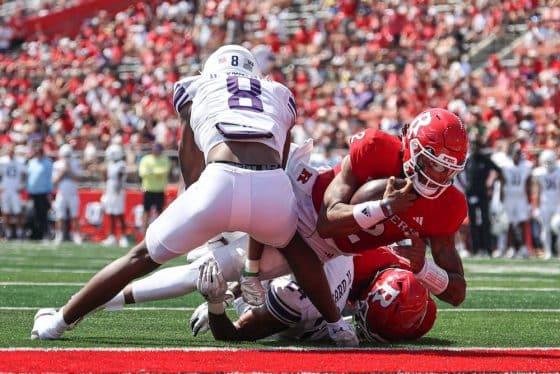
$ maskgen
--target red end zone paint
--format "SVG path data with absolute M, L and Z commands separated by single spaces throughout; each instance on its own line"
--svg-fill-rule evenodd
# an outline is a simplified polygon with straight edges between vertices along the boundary
M 217 371 L 254 372 L 304 371 L 311 372 L 323 371 L 334 372 L 415 371 L 446 372 L 485 371 L 520 371 L 543 372 L 560 371 L 560 349 L 529 349 L 509 350 L 505 349 L 429 350 L 382 349 L 376 350 L 273 350 L 267 351 L 257 350 L 111 350 L 6 350 L 0 351 L 0 372 L 115 372 L 119 371 L 136 372 L 213 372 Z

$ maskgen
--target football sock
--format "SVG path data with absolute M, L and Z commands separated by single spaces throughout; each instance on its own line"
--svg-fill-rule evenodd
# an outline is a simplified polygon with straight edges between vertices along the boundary
M 132 294 L 136 303 L 173 298 L 185 295 L 191 293 L 196 290 L 196 286 L 199 270 L 197 266 L 187 265 L 172 267 L 161 270 L 147 277 L 132 283 Z

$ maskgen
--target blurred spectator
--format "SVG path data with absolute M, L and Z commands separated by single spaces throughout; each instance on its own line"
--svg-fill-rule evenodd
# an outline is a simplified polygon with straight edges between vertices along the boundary
M 79 231 L 78 213 L 79 209 L 78 182 L 81 178 L 82 172 L 79 164 L 79 160 L 73 158 L 73 148 L 68 144 L 64 144 L 59 151 L 59 157 L 53 166 L 53 184 L 58 189 L 54 203 L 54 208 L 56 221 L 54 242 L 59 245 L 64 239 L 64 223 L 71 220 L 71 237 L 74 243 L 81 244 L 82 240 Z
M 472 251 L 474 255 L 486 255 L 491 256 L 493 247 L 491 233 L 491 227 L 489 215 L 489 193 L 488 184 L 491 171 L 496 172 L 501 179 L 501 169 L 490 159 L 488 155 L 482 152 L 480 139 L 471 141 L 471 151 L 466 163 L 464 175 L 465 186 L 465 190 L 468 206 L 468 211 L 470 223 L 470 232 L 472 244 Z
M 143 208 L 144 206 L 143 218 L 144 232 L 147 228 L 149 218 L 153 207 L 158 215 L 163 211 L 164 205 L 164 194 L 168 181 L 168 177 L 171 167 L 171 163 L 168 157 L 162 154 L 163 148 L 161 144 L 155 143 L 152 147 L 151 153 L 142 157 L 139 166 L 139 175 L 142 180 L 142 186 L 144 193 L 144 197 Z
M 14 237 L 21 239 L 24 237 L 23 224 L 22 205 L 20 195 L 24 180 L 25 174 L 25 164 L 15 157 L 15 149 L 14 144 L 10 143 L 5 146 L 6 151 L 6 155 L 0 159 L 0 174 L 2 179 L 1 184 L 1 208 L 3 220 L 4 235 L 6 239 L 10 239 Z M 12 235 L 12 224 L 16 227 L 15 235 Z
M 508 258 L 518 257 L 519 258 L 525 258 L 529 257 L 527 245 L 527 232 L 526 228 L 529 218 L 530 212 L 531 180 L 532 164 L 528 161 L 523 159 L 522 149 L 519 143 L 512 143 L 509 148 L 510 162 L 502 167 L 502 174 L 503 178 L 502 182 L 501 199 L 507 218 L 509 224 L 507 242 L 507 251 L 503 254 L 503 248 L 498 248 L 495 257 L 503 255 Z
M 553 216 L 560 214 L 560 168 L 558 164 L 556 152 L 552 150 L 544 150 L 539 157 L 539 167 L 535 168 L 532 176 L 535 187 L 535 198 L 536 196 L 534 216 L 539 218 L 541 226 L 540 237 L 542 241 L 544 251 L 543 258 L 548 259 L 552 257 L 553 251 L 552 222 Z M 556 239 L 556 252 L 558 255 L 558 249 L 560 242 L 558 236 Z
M 33 226 L 31 239 L 40 240 L 47 239 L 49 227 L 48 213 L 50 209 L 50 201 L 53 188 L 52 180 L 53 168 L 53 163 L 51 159 L 45 155 L 43 140 L 37 139 L 31 142 L 32 154 L 27 166 L 27 180 L 26 187 L 29 195 L 33 202 Z
M 127 173 L 127 166 L 124 160 L 124 151 L 120 145 L 114 144 L 108 147 L 105 153 L 105 158 L 107 163 L 106 178 L 106 188 L 102 200 L 105 214 L 109 215 L 110 223 L 110 232 L 108 236 L 102 244 L 106 246 L 113 246 L 117 244 L 121 247 L 128 247 L 128 242 L 125 232 L 126 226 L 124 218 L 125 208 L 125 185 Z M 117 221 L 120 225 L 120 237 L 117 242 Z

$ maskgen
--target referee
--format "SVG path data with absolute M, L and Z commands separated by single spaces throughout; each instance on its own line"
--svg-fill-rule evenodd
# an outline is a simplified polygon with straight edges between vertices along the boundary
M 144 192 L 143 209 L 144 207 L 143 218 L 143 230 L 146 231 L 148 224 L 148 219 L 153 208 L 155 208 L 158 216 L 163 211 L 164 205 L 164 192 L 168 182 L 168 177 L 171 167 L 171 163 L 168 157 L 162 154 L 163 148 L 161 144 L 155 143 L 152 148 L 151 153 L 142 157 L 139 166 L 139 175 L 142 181 L 142 187 Z

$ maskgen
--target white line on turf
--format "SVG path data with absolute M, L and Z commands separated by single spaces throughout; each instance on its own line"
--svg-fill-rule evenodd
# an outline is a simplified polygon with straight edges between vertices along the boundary
M 407 352 L 411 351 L 418 352 L 430 352 L 439 351 L 443 352 L 482 351 L 505 352 L 542 351 L 559 351 L 560 347 L 519 347 L 515 348 L 493 347 L 413 347 L 395 348 L 385 347 L 367 348 L 369 347 L 355 348 L 327 347 L 323 348 L 317 347 L 284 346 L 286 347 L 241 348 L 209 347 L 173 348 L 147 347 L 143 348 L 132 347 L 112 348 L 99 347 L 89 348 L 84 348 L 80 347 L 74 348 L 33 348 L 29 347 L 11 348 L 0 348 L 0 352 L 34 351 L 43 352 L 72 351 L 140 352 L 148 352 L 152 351 L 159 352 L 202 352 L 223 351 L 228 352 L 251 351 L 294 351 L 298 352 L 303 351 L 307 352 L 322 351 L 358 351 L 379 352 L 393 351 L 398 352 Z
M 539 312 L 548 313 L 560 313 L 560 309 L 541 309 L 529 308 L 525 309 L 521 308 L 440 308 L 437 313 L 444 312 L 468 313 L 471 312 L 508 312 L 531 313 Z M 127 307 L 118 311 L 193 311 L 196 309 L 192 307 Z M 25 311 L 32 310 L 34 311 L 39 309 L 39 307 L 30 307 L 8 306 L 0 307 L 0 311 Z
M 502 291 L 545 292 L 560 292 L 560 288 L 546 287 L 469 287 L 467 291 Z M 45 287 L 68 286 L 75 286 L 77 287 L 82 286 L 86 283 L 78 282 L 35 282 L 17 281 L 12 282 L 0 282 L 0 286 L 22 286 Z

